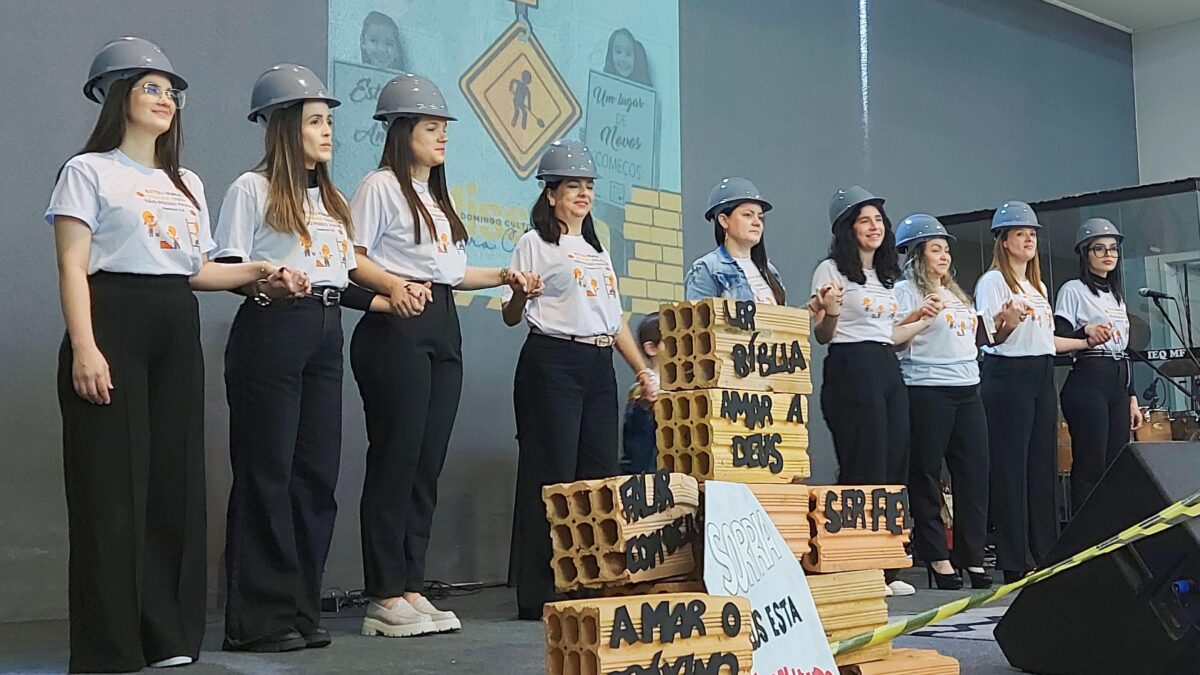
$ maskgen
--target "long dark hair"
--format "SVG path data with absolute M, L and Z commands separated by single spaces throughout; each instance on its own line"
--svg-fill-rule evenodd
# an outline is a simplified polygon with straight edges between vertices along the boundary
M 90 153 L 105 153 L 117 149 L 124 140 L 127 124 L 127 116 L 134 85 L 146 75 L 140 74 L 134 77 L 117 80 L 111 86 L 106 94 L 96 123 L 84 147 L 72 156 Z M 199 210 L 200 204 L 182 178 L 179 157 L 183 142 L 181 126 L 181 110 L 176 109 L 169 128 L 155 140 L 155 160 L 157 167 L 165 173 L 177 189 Z
M 858 243 L 855 237 L 853 225 L 866 204 L 858 206 L 837 222 L 834 228 L 834 236 L 829 249 L 828 258 L 834 260 L 840 273 L 854 283 L 866 284 L 866 276 L 863 270 Z M 883 218 L 885 229 L 883 242 L 873 255 L 874 269 L 879 280 L 884 287 L 891 288 L 901 275 L 892 223 L 881 206 L 876 206 Z
M 1098 297 L 1102 291 L 1110 291 L 1120 304 L 1124 304 L 1123 283 L 1121 270 L 1123 261 L 1119 257 L 1117 266 L 1104 277 L 1100 277 L 1092 272 L 1088 258 L 1088 248 L 1099 236 L 1089 241 L 1086 246 L 1081 246 L 1078 251 L 1079 255 L 1079 279 L 1092 293 Z
M 254 170 L 267 178 L 269 183 L 265 211 L 266 224 L 279 232 L 308 236 L 306 207 L 308 179 L 301 137 L 304 104 L 300 103 L 272 112 L 265 136 L 265 155 Z M 326 163 L 316 162 L 315 172 L 322 202 L 329 213 L 345 227 L 348 235 L 352 237 L 353 233 L 349 207 L 343 195 L 332 183 Z
M 414 219 L 414 242 L 419 245 L 422 238 L 420 225 L 424 221 L 431 236 L 436 240 L 436 228 L 431 215 L 412 186 L 411 167 L 414 161 L 411 145 L 412 132 L 423 118 L 405 116 L 393 118 L 389 125 L 379 167 L 391 170 L 398 180 L 400 187 Z M 466 229 L 451 203 L 445 175 L 445 165 L 431 167 L 428 183 L 431 195 L 449 222 L 453 241 L 457 243 L 467 241 L 469 237 Z
M 771 289 L 777 304 L 783 306 L 786 302 L 786 292 L 782 285 L 769 268 L 764 232 L 758 243 L 751 248 L 750 255 L 751 260 Z M 720 215 L 730 216 L 733 211 L 744 202 L 736 202 L 717 212 L 713 218 L 715 239 L 718 246 L 723 246 L 726 238 L 726 230 L 721 225 L 719 219 Z
M 592 180 L 583 178 L 572 178 L 545 183 L 546 186 L 533 206 L 530 213 L 530 220 L 532 229 L 536 230 L 543 241 L 557 245 L 563 232 L 567 226 L 554 214 L 554 208 L 549 202 L 549 193 L 555 190 L 566 180 Z M 593 217 L 590 212 L 583 218 L 582 233 L 583 239 L 598 252 L 603 252 L 603 248 L 596 233 Z

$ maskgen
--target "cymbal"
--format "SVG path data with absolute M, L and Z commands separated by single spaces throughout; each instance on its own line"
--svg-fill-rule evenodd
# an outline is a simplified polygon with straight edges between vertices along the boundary
M 1159 368 L 1160 372 L 1167 377 L 1190 377 L 1200 375 L 1200 370 L 1191 359 L 1181 358 L 1167 360 Z
M 1129 348 L 1136 351 L 1143 351 L 1147 348 L 1151 336 L 1149 327 L 1146 321 L 1139 316 L 1129 313 L 1128 318 L 1130 323 L 1129 332 Z

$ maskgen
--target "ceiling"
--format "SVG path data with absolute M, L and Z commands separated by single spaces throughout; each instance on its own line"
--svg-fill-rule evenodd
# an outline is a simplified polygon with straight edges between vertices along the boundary
M 1044 0 L 1052 4 L 1070 10 L 1129 33 L 1159 28 L 1200 18 L 1200 0 Z

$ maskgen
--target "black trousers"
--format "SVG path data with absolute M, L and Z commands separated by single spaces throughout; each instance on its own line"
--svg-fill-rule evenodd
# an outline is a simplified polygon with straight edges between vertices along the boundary
M 240 307 L 232 325 L 225 353 L 225 377 L 230 416 L 230 451 L 233 479 L 228 508 L 225 556 L 227 591 L 225 630 L 227 639 L 236 646 L 292 627 L 309 634 L 319 626 L 321 582 L 336 516 L 335 489 L 340 465 L 343 338 L 339 306 L 325 307 L 314 298 L 304 298 L 293 303 L 279 302 L 263 309 L 249 299 Z
M 842 485 L 892 484 L 905 485 L 908 478 L 910 444 L 908 389 L 903 381 L 897 360 L 890 346 L 874 343 L 831 344 L 825 360 L 820 395 L 822 414 L 832 434 L 839 466 L 838 481 Z
M 820 397 L 822 414 L 831 432 L 839 465 L 838 483 L 846 485 L 889 484 L 906 485 L 908 480 L 910 431 L 909 426 L 908 393 L 891 346 L 872 342 L 831 344 L 825 359 Z M 890 583 L 897 577 L 897 570 L 885 570 L 885 580 Z
M 1129 361 L 1098 357 L 1078 358 L 1060 393 L 1062 411 L 1070 432 L 1072 441 L 1071 497 L 1072 513 L 1077 512 L 1107 469 L 1130 439 L 1130 426 Z
M 206 529 L 203 433 L 204 376 L 197 304 L 185 277 L 99 273 L 89 277 L 94 338 L 110 367 L 113 386 L 110 405 L 94 405 L 77 396 L 72 385 L 73 350 L 67 336 L 60 347 L 57 379 L 62 422 L 69 545 L 70 672 L 134 672 L 157 660 L 177 656 L 198 658 L 205 621 L 206 569 Z
M 437 485 L 444 463 L 459 404 L 463 374 L 460 326 L 451 288 L 435 284 L 432 301 L 414 319 L 369 312 L 358 322 L 351 343 L 351 365 L 363 399 L 369 444 L 360 515 L 366 595 L 385 599 L 424 590 L 426 557 L 437 496 Z
M 916 557 L 925 562 L 950 559 L 956 568 L 982 567 L 987 527 L 989 464 L 987 421 L 978 386 L 909 386 L 909 401 L 912 436 L 909 487 L 910 502 L 914 519 L 913 543 Z M 942 501 L 941 470 L 943 460 L 949 468 L 953 491 L 953 552 L 949 554 L 940 511 Z
M 543 604 L 554 596 L 550 528 L 541 494 L 543 485 L 614 476 L 618 470 L 618 399 L 611 347 L 600 347 L 530 333 L 522 348 L 516 369 L 514 394 L 519 456 L 509 577 L 517 586 L 518 605 L 522 615 L 541 614 Z
M 995 531 L 997 569 L 1020 573 L 1041 565 L 1057 536 L 1054 491 L 1056 451 L 1056 402 L 1052 356 L 1002 357 L 987 355 L 981 368 L 981 391 L 987 415 L 990 453 L 990 512 Z

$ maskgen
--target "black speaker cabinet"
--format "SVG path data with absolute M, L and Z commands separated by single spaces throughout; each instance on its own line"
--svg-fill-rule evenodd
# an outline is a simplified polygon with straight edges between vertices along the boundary
M 995 637 L 1011 665 L 1028 672 L 1050 675 L 1167 675 L 1200 674 L 1200 591 L 1179 594 L 1172 583 L 1187 579 L 1200 588 L 1200 524 L 1195 519 L 1088 562 L 1022 590 L 995 629 Z M 1200 489 L 1200 442 L 1129 443 L 1118 457 L 1052 549 L 1046 565 L 1054 564 L 1098 543 Z

